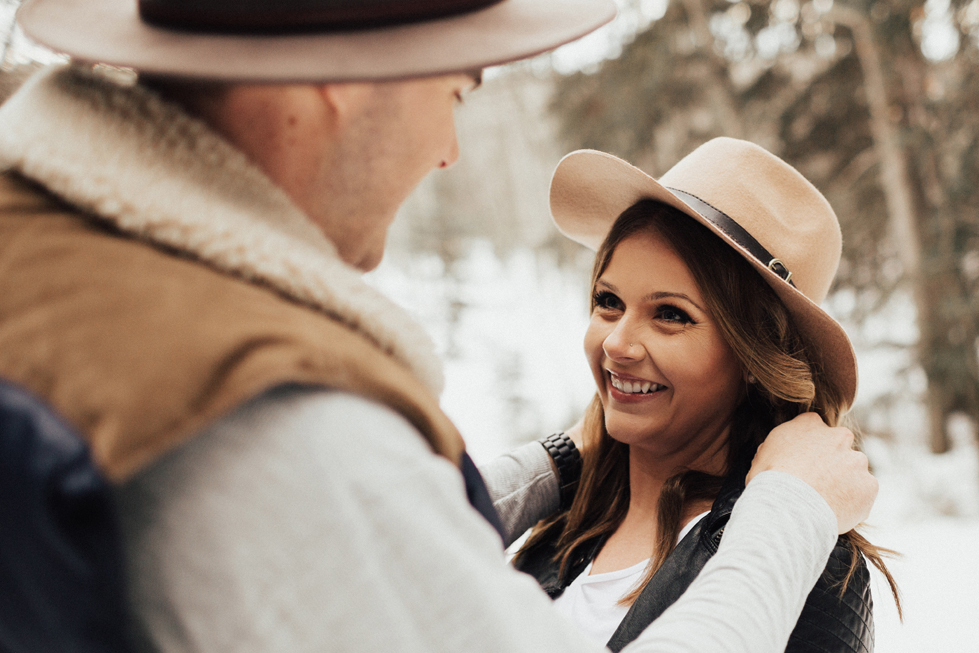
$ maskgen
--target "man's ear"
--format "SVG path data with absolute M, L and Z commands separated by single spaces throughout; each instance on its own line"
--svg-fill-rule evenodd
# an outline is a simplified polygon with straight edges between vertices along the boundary
M 364 111 L 368 105 L 375 90 L 375 84 L 356 82 L 345 82 L 341 83 L 330 83 L 319 85 L 319 93 L 339 124 L 343 124 Z

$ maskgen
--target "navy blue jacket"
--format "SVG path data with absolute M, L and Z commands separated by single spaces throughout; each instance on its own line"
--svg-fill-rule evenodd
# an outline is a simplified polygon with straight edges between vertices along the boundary
M 126 610 L 121 542 L 110 489 L 93 464 L 85 444 L 48 407 L 23 390 L 0 381 L 0 651 L 15 653 L 61 652 L 70 653 L 119 653 L 130 650 L 126 633 Z

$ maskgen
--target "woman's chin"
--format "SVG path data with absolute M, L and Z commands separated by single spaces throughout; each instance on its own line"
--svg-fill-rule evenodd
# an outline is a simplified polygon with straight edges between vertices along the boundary
M 634 415 L 618 415 L 606 413 L 606 429 L 610 437 L 619 442 L 630 446 L 659 439 L 659 435 L 663 430 L 661 425 L 651 420 L 637 420 Z

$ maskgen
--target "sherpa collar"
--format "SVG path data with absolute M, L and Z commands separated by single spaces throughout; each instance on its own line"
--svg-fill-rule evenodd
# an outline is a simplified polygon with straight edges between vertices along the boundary
M 438 394 L 442 390 L 442 369 L 430 337 L 405 311 L 362 281 L 360 273 L 340 260 L 334 247 L 277 186 L 241 153 L 200 122 L 140 85 L 123 85 L 80 67 L 55 67 L 38 73 L 0 108 L 0 167 L 17 170 L 64 199 L 134 236 L 187 253 L 226 273 L 269 286 L 291 298 L 325 312 L 361 332 L 409 368 Z

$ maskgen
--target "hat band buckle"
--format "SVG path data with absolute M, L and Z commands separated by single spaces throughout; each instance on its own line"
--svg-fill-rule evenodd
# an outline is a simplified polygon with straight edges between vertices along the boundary
M 672 193 L 687 204 L 705 219 L 745 250 L 762 265 L 795 288 L 796 286 L 792 280 L 792 274 L 780 259 L 774 256 L 737 222 L 726 214 L 699 198 L 689 193 L 673 188 L 668 188 Z
M 794 286 L 794 284 L 791 280 L 792 274 L 785 266 L 781 260 L 777 258 L 772 258 L 770 262 L 768 263 L 767 268 Z

